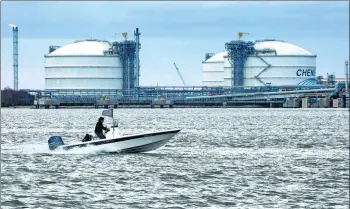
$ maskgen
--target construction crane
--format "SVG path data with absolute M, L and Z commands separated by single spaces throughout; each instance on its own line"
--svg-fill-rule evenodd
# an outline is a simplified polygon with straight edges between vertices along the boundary
M 249 35 L 249 33 L 243 32 L 242 32 L 238 32 L 238 40 L 240 40 L 244 33 L 245 34 Z
M 117 34 L 119 34 L 123 35 L 123 36 L 125 39 L 126 41 L 128 37 L 128 33 L 126 32 L 121 32 Z
M 186 86 L 186 84 L 178 68 L 174 62 L 174 65 L 180 78 L 181 78 L 183 85 Z

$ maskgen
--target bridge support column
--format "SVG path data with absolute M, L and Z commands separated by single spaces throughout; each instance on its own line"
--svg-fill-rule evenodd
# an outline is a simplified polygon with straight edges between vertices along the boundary
M 342 108 L 346 108 L 346 95 L 343 95 L 342 98 Z
M 308 108 L 308 97 L 304 97 L 303 99 L 302 97 L 302 108 Z
M 333 99 L 332 106 L 334 108 L 338 108 L 338 99 Z

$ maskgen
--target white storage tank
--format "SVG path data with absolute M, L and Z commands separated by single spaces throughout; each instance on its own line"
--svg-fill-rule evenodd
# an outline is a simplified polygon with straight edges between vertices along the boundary
M 90 40 L 86 40 L 82 41 L 78 41 L 68 45 L 59 48 L 45 56 L 45 89 L 51 90 L 56 89 L 122 89 L 123 85 L 123 70 L 122 65 L 118 56 L 107 53 L 111 49 L 111 45 L 108 41 Z
M 276 86 L 281 86 L 312 85 L 316 85 L 316 56 L 307 51 L 306 50 L 292 44 L 281 41 L 271 40 L 266 40 L 262 41 L 255 41 L 254 46 L 255 54 L 249 55 L 244 66 L 244 86 L 263 86 L 267 85 Z M 202 84 L 205 86 L 231 86 L 232 80 L 232 67 L 227 57 L 228 53 L 225 51 L 215 55 L 203 62 L 203 80 Z

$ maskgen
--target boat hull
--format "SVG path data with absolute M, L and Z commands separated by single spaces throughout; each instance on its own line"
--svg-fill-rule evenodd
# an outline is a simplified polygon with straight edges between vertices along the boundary
M 78 148 L 84 148 L 94 146 L 100 148 L 103 152 L 112 153 L 134 153 L 147 152 L 152 151 L 162 146 L 166 143 L 179 132 L 182 130 L 169 130 L 171 131 L 166 131 L 150 133 L 141 134 L 125 136 L 117 137 L 112 139 L 96 140 L 69 145 L 63 145 L 57 148 L 60 150 L 70 150 Z

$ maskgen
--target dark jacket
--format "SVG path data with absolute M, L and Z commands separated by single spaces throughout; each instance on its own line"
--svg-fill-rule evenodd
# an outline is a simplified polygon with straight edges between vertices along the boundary
M 107 130 L 107 128 L 103 126 L 102 122 L 97 122 L 96 126 L 95 127 L 95 133 L 102 133 L 102 130 Z

